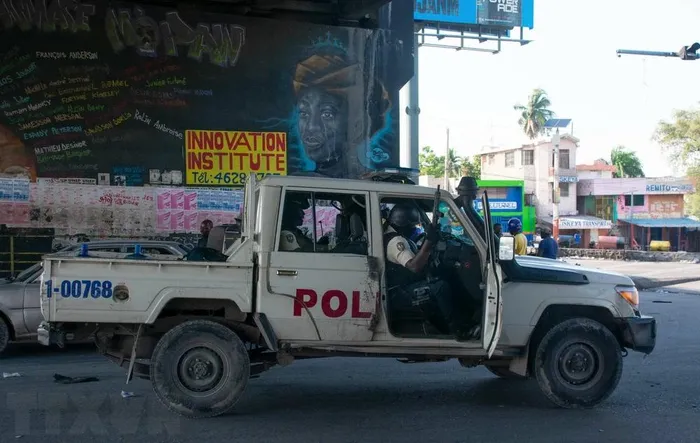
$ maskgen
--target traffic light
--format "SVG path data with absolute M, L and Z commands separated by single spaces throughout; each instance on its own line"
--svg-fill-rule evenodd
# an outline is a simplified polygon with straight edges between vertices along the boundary
M 700 49 L 700 43 L 696 42 L 690 46 L 686 46 L 682 47 L 678 53 L 678 56 L 683 60 L 695 60 L 699 58 L 697 51 Z

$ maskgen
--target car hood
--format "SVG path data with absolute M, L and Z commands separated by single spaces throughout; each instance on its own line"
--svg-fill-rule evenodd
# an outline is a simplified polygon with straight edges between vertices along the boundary
M 515 258 L 519 266 L 524 268 L 537 269 L 544 269 L 552 271 L 571 272 L 583 275 L 587 278 L 590 283 L 595 283 L 617 285 L 632 285 L 634 284 L 631 278 L 621 273 L 582 266 L 577 265 L 563 261 L 531 256 L 519 256 Z

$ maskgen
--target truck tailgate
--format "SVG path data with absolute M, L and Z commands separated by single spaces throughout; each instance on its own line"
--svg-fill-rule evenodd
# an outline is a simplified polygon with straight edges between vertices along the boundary
M 180 261 L 83 258 L 54 258 L 45 258 L 41 289 L 41 311 L 46 320 L 52 322 L 127 323 L 152 323 L 168 301 L 177 298 L 227 299 L 233 300 L 243 312 L 252 312 L 253 264 Z

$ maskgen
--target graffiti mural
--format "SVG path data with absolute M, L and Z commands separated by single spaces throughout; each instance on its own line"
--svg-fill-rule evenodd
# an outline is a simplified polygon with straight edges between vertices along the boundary
M 355 177 L 373 168 L 398 165 L 397 111 L 399 85 L 397 71 L 400 47 L 389 32 L 265 20 L 199 12 L 178 12 L 161 7 L 122 2 L 39 0 L 0 0 L 0 159 L 0 174 L 31 178 L 80 179 L 121 186 L 159 185 L 164 183 L 227 186 L 241 185 L 226 175 L 215 183 L 209 181 L 193 182 L 187 178 L 185 147 L 187 130 L 211 133 L 284 133 L 286 160 L 280 174 Z

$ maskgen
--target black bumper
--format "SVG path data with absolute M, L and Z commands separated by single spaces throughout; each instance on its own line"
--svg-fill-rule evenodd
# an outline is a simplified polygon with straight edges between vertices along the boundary
M 657 330 L 657 326 L 655 317 L 645 316 L 639 317 L 629 317 L 620 319 L 620 324 L 622 335 L 623 347 L 647 354 L 649 354 L 655 349 Z

